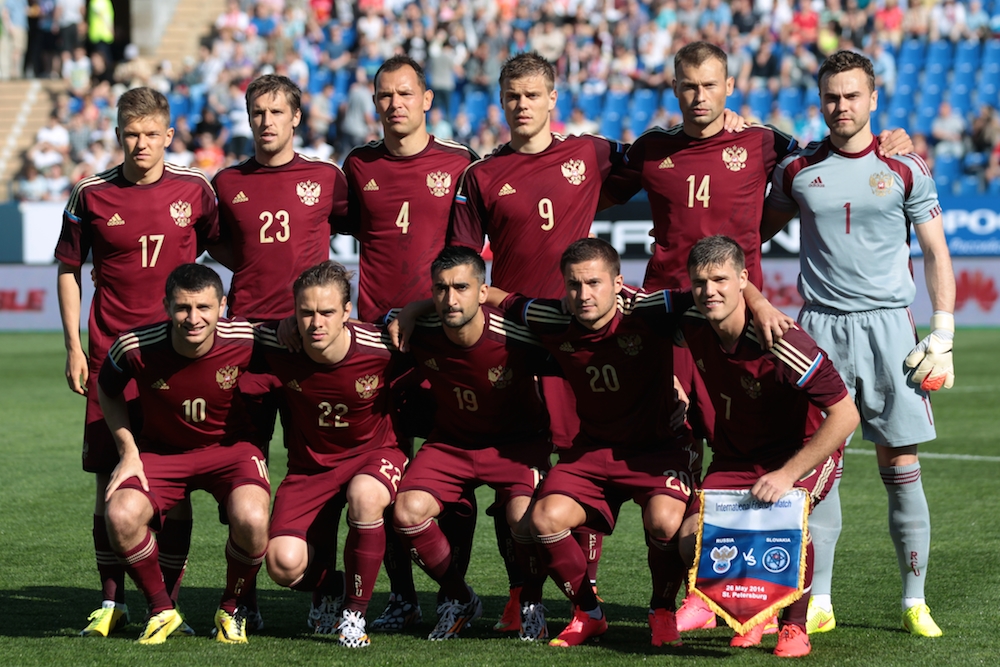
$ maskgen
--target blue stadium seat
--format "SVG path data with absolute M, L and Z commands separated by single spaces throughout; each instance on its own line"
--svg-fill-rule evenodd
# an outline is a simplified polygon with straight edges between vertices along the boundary
M 627 113 L 630 99 L 630 93 L 626 92 L 616 91 L 614 92 L 608 92 L 605 96 L 602 111 L 602 115 L 611 112 L 619 114 L 619 116 L 623 116 Z
M 802 91 L 796 87 L 784 88 L 779 92 L 777 101 L 779 109 L 790 118 L 794 118 L 802 112 L 803 106 Z
M 947 83 L 947 72 L 944 70 L 936 70 L 932 71 L 928 69 L 925 73 L 923 81 L 921 85 L 921 90 L 924 95 L 934 95 L 939 96 L 942 94 Z
M 172 93 L 167 96 L 170 105 L 172 118 L 174 120 L 182 116 L 187 116 L 191 111 L 189 98 L 187 96 L 176 93 Z
M 971 88 L 958 86 L 952 86 L 949 89 L 945 98 L 952 106 L 956 113 L 966 117 L 973 109 L 971 97 Z
M 953 73 L 953 77 L 949 88 L 952 90 L 960 89 L 973 90 L 975 86 L 975 70 L 955 70 Z
M 886 121 L 887 127 L 900 128 L 906 129 L 909 133 L 911 124 L 910 119 L 910 114 L 912 110 L 912 104 L 898 104 L 895 98 L 889 107 Z
M 956 194 L 961 197 L 972 196 L 978 195 L 980 192 L 980 184 L 979 177 L 975 175 L 964 175 L 957 180 Z
M 325 85 L 333 80 L 333 76 L 331 72 L 328 68 L 323 67 L 311 69 L 308 87 L 309 91 L 313 94 L 319 93 Z
M 655 90 L 649 89 L 638 89 L 633 92 L 631 98 L 631 112 L 634 116 L 637 112 L 642 112 L 646 114 L 647 118 L 654 114 L 659 103 L 658 96 Z
M 944 154 L 936 158 L 934 172 L 936 176 L 941 176 L 945 177 L 951 181 L 957 180 L 962 174 L 962 169 L 961 160 L 953 156 Z
M 981 65 L 984 69 L 988 64 L 1000 64 L 1000 40 L 996 39 L 993 39 L 985 43 L 982 56 Z
M 582 93 L 577 97 L 577 104 L 583 111 L 586 118 L 596 120 L 601 114 L 603 104 L 602 95 Z
M 349 68 L 343 68 L 337 70 L 333 78 L 334 84 L 334 88 L 337 94 L 346 95 L 351 84 L 354 80 L 354 72 Z
M 918 88 L 918 83 L 919 73 L 915 70 L 910 70 L 906 72 L 899 72 L 896 85 L 895 93 L 894 97 L 903 96 L 907 96 L 912 102 L 912 97 Z
M 913 72 L 918 72 L 922 70 L 924 65 L 924 44 L 920 40 L 914 39 L 910 39 L 902 44 L 897 63 L 897 68 L 900 73 Z
M 465 111 L 473 128 L 477 128 L 486 115 L 489 102 L 486 93 L 474 90 L 468 93 L 464 101 L 465 107 Z
M 750 107 L 752 112 L 762 120 L 766 119 L 770 114 L 772 99 L 772 95 L 768 89 L 764 88 L 751 91 L 748 97 L 747 102 Z
M 627 118 L 629 129 L 637 136 L 641 134 L 647 129 L 652 115 L 644 109 L 635 109 L 630 112 Z
M 738 112 L 743 103 L 744 96 L 740 90 L 734 89 L 733 93 L 727 98 L 726 108 Z
M 988 76 L 985 71 L 980 74 L 981 78 L 977 93 L 977 100 L 979 104 L 989 104 L 997 108 L 1000 104 L 1000 80 L 995 76 Z
M 980 60 L 980 43 L 977 41 L 963 41 L 958 46 L 955 53 L 953 68 L 956 75 L 960 73 L 973 73 L 978 69 Z
M 599 131 L 601 135 L 612 139 L 619 139 L 622 133 L 623 125 L 622 115 L 613 111 L 608 111 L 601 114 L 600 127 Z
M 985 152 L 968 152 L 963 159 L 963 166 L 966 172 L 977 173 L 985 169 L 988 162 L 988 154 Z
M 570 119 L 573 107 L 574 107 L 573 96 L 570 91 L 566 90 L 567 91 L 560 91 L 557 98 L 556 107 L 558 111 L 558 117 L 561 121 L 565 122 Z M 465 93 L 468 94 L 469 90 Z
M 987 188 L 987 192 L 992 195 L 1000 196 L 1000 178 L 996 178 L 989 182 Z
M 913 128 L 915 132 L 930 136 L 931 126 L 934 120 L 937 116 L 938 111 L 937 106 L 927 106 L 921 108 L 917 111 L 915 120 L 913 124 Z
M 457 115 L 464 99 L 463 90 L 461 87 L 456 87 L 449 99 L 449 108 L 445 111 L 447 119 L 454 119 Z
M 952 45 L 950 41 L 946 40 L 940 40 L 931 43 L 928 48 L 925 64 L 925 69 L 928 74 L 946 73 L 950 70 L 952 62 Z
M 679 114 L 680 110 L 679 103 L 672 89 L 667 88 L 663 93 L 661 97 L 661 102 L 663 107 L 667 112 L 669 114 Z

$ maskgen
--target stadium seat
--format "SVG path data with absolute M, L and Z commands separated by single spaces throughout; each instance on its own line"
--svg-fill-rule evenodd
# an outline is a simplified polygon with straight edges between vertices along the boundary
M 966 154 L 962 161 L 965 171 L 969 173 L 977 173 L 985 169 L 988 162 L 988 154 L 985 152 L 975 152 L 973 151 Z
M 971 97 L 971 88 L 964 86 L 951 86 L 947 92 L 945 98 L 951 105 L 955 112 L 963 116 L 967 116 L 973 109 Z
M 924 63 L 924 44 L 920 40 L 914 39 L 910 39 L 902 44 L 897 63 L 897 68 L 900 73 L 915 72 L 919 72 L 923 69 Z
M 894 97 L 905 96 L 909 98 L 911 103 L 913 95 L 917 91 L 919 75 L 916 70 L 910 70 L 898 74 Z
M 486 115 L 489 102 L 486 93 L 479 91 L 470 91 L 467 95 L 464 101 L 465 107 L 465 111 L 473 128 L 477 128 Z
M 968 174 L 962 176 L 957 183 L 956 194 L 961 197 L 974 196 L 980 194 L 980 181 L 977 175 Z
M 937 116 L 938 111 L 937 106 L 923 106 L 917 111 L 913 126 L 914 131 L 928 136 L 930 135 L 932 123 Z
M 985 44 L 982 55 L 981 66 L 985 69 L 988 65 L 993 64 L 1000 65 L 1000 40 L 996 39 L 992 39 Z
M 1000 94 L 1000 80 L 995 76 L 988 76 L 985 71 L 980 74 L 981 78 L 977 93 L 977 98 L 978 104 L 989 104 L 996 108 L 1000 105 L 1000 100 L 997 99 Z
M 910 116 L 912 109 L 912 100 L 909 104 L 903 103 L 897 103 L 898 96 L 890 103 L 887 115 L 886 123 L 888 127 L 898 128 L 902 128 L 910 132 L 911 122 Z
M 630 93 L 617 91 L 608 92 L 605 96 L 601 114 L 605 114 L 611 112 L 619 114 L 619 116 L 623 116 L 627 113 L 630 99 Z
M 637 136 L 643 133 L 648 127 L 652 114 L 648 113 L 645 109 L 635 109 L 629 113 L 626 119 L 629 129 Z
M 638 89 L 633 92 L 631 98 L 631 112 L 633 115 L 639 112 L 644 112 L 648 118 L 655 113 L 659 101 L 656 91 L 652 89 Z
M 751 91 L 747 99 L 747 103 L 753 113 L 762 120 L 766 119 L 770 114 L 772 100 L 772 96 L 769 90 L 765 88 Z
M 308 90 L 313 94 L 319 93 L 325 85 L 333 80 L 333 76 L 330 70 L 324 67 L 318 67 L 311 70 L 309 79 Z
M 954 181 L 947 176 L 935 173 L 934 176 L 934 182 L 939 194 L 947 194 L 949 195 L 954 194 Z
M 946 40 L 939 40 L 931 43 L 928 47 L 925 63 L 925 71 L 929 74 L 945 74 L 950 70 L 952 62 L 952 45 L 950 41 Z
M 577 106 L 582 109 L 586 118 L 591 119 L 597 119 L 601 114 L 603 104 L 602 95 L 582 93 L 577 97 Z
M 623 125 L 622 115 L 613 111 L 604 112 L 600 117 L 600 128 L 599 133 L 603 136 L 613 139 L 619 139 L 622 133 Z
M 740 90 L 734 89 L 733 93 L 727 98 L 726 108 L 738 112 L 743 103 L 744 96 Z
M 947 82 L 947 72 L 944 70 L 929 70 L 925 72 L 923 80 L 921 84 L 921 90 L 924 95 L 933 95 L 939 98 L 943 92 Z
M 1000 178 L 996 178 L 989 182 L 987 188 L 987 192 L 992 195 L 1000 196 Z
M 172 93 L 167 96 L 170 106 L 173 121 L 182 116 L 187 116 L 190 112 L 190 100 L 186 95 L 182 95 L 178 93 Z
M 668 114 L 680 114 L 680 108 L 679 103 L 672 89 L 667 88 L 663 93 L 661 97 L 661 104 Z
M 962 41 L 956 49 L 953 69 L 956 75 L 960 73 L 973 73 L 978 69 L 980 60 L 980 43 L 977 41 Z
M 565 123 L 571 116 L 572 110 L 574 106 L 573 96 L 571 92 L 567 90 L 565 91 L 560 91 L 557 97 L 556 107 L 558 111 L 558 118 Z M 472 89 L 466 89 L 466 94 L 467 96 Z
M 334 82 L 334 88 L 337 94 L 346 95 L 349 88 L 354 79 L 354 72 L 349 68 L 343 68 L 336 71 L 333 78 Z
M 957 180 L 962 174 L 961 165 L 961 161 L 957 158 L 953 156 L 944 154 L 936 158 L 934 172 L 936 176 L 942 176 L 947 178 L 951 181 Z
M 789 117 L 793 119 L 802 112 L 802 91 L 796 87 L 784 88 L 779 92 L 777 102 L 780 110 Z

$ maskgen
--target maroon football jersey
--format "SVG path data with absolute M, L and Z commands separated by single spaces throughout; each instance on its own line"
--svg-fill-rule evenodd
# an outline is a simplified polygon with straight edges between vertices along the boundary
M 709 138 L 692 138 L 677 126 L 668 130 L 654 128 L 641 135 L 627 151 L 622 165 L 609 180 L 605 193 L 614 202 L 625 203 L 642 187 L 648 194 L 654 227 L 655 244 L 653 256 L 648 265 L 644 283 L 645 290 L 690 288 L 686 265 L 689 251 L 700 238 L 722 233 L 734 239 L 745 252 L 750 281 L 759 288 L 762 284 L 760 257 L 760 225 L 767 184 L 777 163 L 797 147 L 794 139 L 770 127 L 752 126 L 739 133 L 723 131 Z
M 171 321 L 139 328 L 121 335 L 112 346 L 99 380 L 102 389 L 110 396 L 120 395 L 130 379 L 135 379 L 144 418 L 142 430 L 136 440 L 140 449 L 158 451 L 192 450 L 218 443 L 226 444 L 251 440 L 254 432 L 237 386 L 237 379 L 250 365 L 254 349 L 254 329 L 247 321 L 220 319 L 213 346 L 205 356 L 193 359 L 177 354 L 171 343 Z
M 460 175 L 477 156 L 471 150 L 460 144 L 431 137 L 427 147 L 417 155 L 402 157 L 392 156 L 381 140 L 356 148 L 347 157 L 344 167 L 351 193 L 351 211 L 359 226 L 352 232 L 360 243 L 360 273 L 358 299 L 359 317 L 365 321 L 378 321 L 391 309 L 430 296 L 430 265 L 444 246 L 450 213 Z
M 573 241 L 589 236 L 600 198 L 602 185 L 624 153 L 624 145 L 595 135 L 569 136 L 553 135 L 553 142 L 539 154 L 520 154 L 505 143 L 489 156 L 471 165 L 462 177 L 452 213 L 448 238 L 449 245 L 462 245 L 480 251 L 487 234 L 493 255 L 491 283 L 504 291 L 534 294 L 546 298 L 560 298 L 565 290 L 558 263 L 563 252 Z
M 613 320 L 599 331 L 592 331 L 580 325 L 574 317 L 563 313 L 560 300 L 532 299 L 515 294 L 509 295 L 501 306 L 507 317 L 524 323 L 540 338 L 562 369 L 575 394 L 581 427 L 582 445 L 589 447 L 619 446 L 640 448 L 663 445 L 664 441 L 676 441 L 684 446 L 690 442 L 690 432 L 676 433 L 669 424 L 674 402 L 671 347 L 679 316 L 691 303 L 690 294 L 662 291 L 640 297 L 626 310 L 621 300 Z
M 350 348 L 344 359 L 335 364 L 320 364 L 309 358 L 304 352 L 290 353 L 278 343 L 275 332 L 277 323 L 273 322 L 258 326 L 258 339 L 263 345 L 268 370 L 280 379 L 291 415 L 288 447 L 289 471 L 296 473 L 324 470 L 334 467 L 343 458 L 374 449 L 396 447 L 397 443 L 391 420 L 390 381 L 393 359 L 387 335 L 372 325 L 350 322 L 346 326 L 351 336 Z
M 498 310 L 485 306 L 486 326 L 480 339 L 471 347 L 462 347 L 448 339 L 437 316 L 419 320 L 410 343 L 418 367 L 430 383 L 437 407 L 431 441 L 472 448 L 536 439 L 548 429 L 548 417 L 537 391 L 534 376 L 551 370 L 546 363 L 549 355 L 538 338 L 525 327 L 505 318 Z
M 92 250 L 97 279 L 89 322 L 90 338 L 107 340 L 107 346 L 122 332 L 163 319 L 162 295 L 167 276 L 179 265 L 196 260 L 198 244 L 214 242 L 219 237 L 215 194 L 201 172 L 166 163 L 162 177 L 154 183 L 142 185 L 133 184 L 124 177 L 121 165 L 80 181 L 73 189 L 63 215 L 61 234 L 54 257 L 70 266 L 81 266 Z
M 329 241 L 347 212 L 348 200 L 346 179 L 339 167 L 332 163 L 296 154 L 292 161 L 278 167 L 264 167 L 253 158 L 219 172 L 213 181 L 220 203 L 220 240 L 231 248 L 234 262 L 234 273 L 228 299 L 229 313 L 254 320 L 283 318 L 295 312 L 291 285 L 304 270 L 329 258 Z
M 822 410 L 842 400 L 848 393 L 840 376 L 827 356 L 809 335 L 797 327 L 791 329 L 767 352 L 758 341 L 748 311 L 746 328 L 733 351 L 724 350 L 718 336 L 702 314 L 692 308 L 681 320 L 681 329 L 710 394 L 716 411 L 715 437 L 711 444 L 717 455 L 774 467 L 782 465 L 810 439 L 823 421 Z

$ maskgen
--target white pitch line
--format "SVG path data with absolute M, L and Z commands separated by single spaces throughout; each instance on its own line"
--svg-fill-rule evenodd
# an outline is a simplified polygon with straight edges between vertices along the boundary
M 952 454 L 929 452 L 918 452 L 918 458 L 971 461 L 1000 462 L 1000 457 L 992 456 L 966 455 L 960 454 Z M 848 453 L 870 455 L 876 455 L 876 450 L 854 448 L 849 446 L 844 450 Z

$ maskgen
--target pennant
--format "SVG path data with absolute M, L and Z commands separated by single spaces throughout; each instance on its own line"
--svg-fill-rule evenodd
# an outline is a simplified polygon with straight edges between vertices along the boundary
M 700 491 L 701 503 L 695 560 L 690 576 L 690 589 L 699 596 L 738 633 L 744 634 L 758 624 L 764 622 L 803 595 L 806 563 L 806 538 L 810 505 L 808 491 L 795 487 L 775 503 L 763 503 L 755 499 L 749 490 L 723 490 L 711 489 Z

